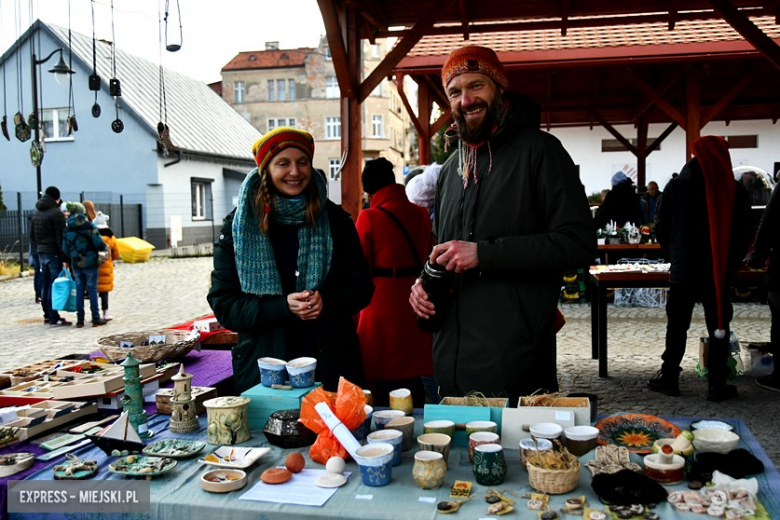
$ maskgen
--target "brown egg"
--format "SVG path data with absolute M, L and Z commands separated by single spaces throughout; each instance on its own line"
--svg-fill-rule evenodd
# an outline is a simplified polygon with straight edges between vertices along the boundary
M 282 468 L 271 468 L 266 470 L 261 474 L 260 479 L 264 482 L 268 484 L 278 484 L 286 482 L 292 478 L 292 473 L 286 469 Z
M 285 461 L 285 465 L 288 470 L 293 473 L 298 473 L 304 469 L 305 465 L 305 460 L 303 456 L 300 452 L 293 452 L 287 456 Z

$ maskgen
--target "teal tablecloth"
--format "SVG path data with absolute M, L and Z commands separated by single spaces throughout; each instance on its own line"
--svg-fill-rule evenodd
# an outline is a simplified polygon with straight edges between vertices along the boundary
M 244 489 L 225 494 L 214 494 L 203 491 L 200 486 L 200 476 L 211 467 L 198 462 L 196 458 L 182 460 L 172 472 L 151 480 L 152 507 L 148 518 L 181 518 L 209 520 L 228 517 L 232 520 L 329 518 L 334 519 L 437 519 L 436 503 L 447 499 L 450 488 L 456 479 L 474 482 L 473 492 L 479 496 L 463 506 L 457 514 L 459 519 L 474 519 L 487 517 L 487 505 L 481 497 L 487 489 L 475 483 L 465 448 L 453 448 L 449 457 L 449 467 L 444 486 L 438 490 L 421 490 L 414 485 L 411 475 L 415 448 L 403 453 L 402 464 L 393 468 L 392 482 L 388 486 L 377 488 L 363 485 L 356 464 L 348 461 L 347 469 L 353 472 L 346 485 L 340 488 L 323 507 L 308 507 L 238 500 L 240 496 L 258 481 L 260 474 L 267 468 L 283 465 L 285 457 L 291 451 L 271 446 L 272 450 L 247 470 L 249 484 Z M 741 437 L 741 446 L 755 454 L 766 466 L 765 472 L 757 477 L 759 484 L 759 500 L 767 509 L 771 518 L 780 518 L 780 476 L 742 420 L 726 420 Z M 518 450 L 506 450 L 509 469 L 506 481 L 500 488 L 520 494 L 532 491 L 528 483 L 528 473 L 520 467 Z M 89 446 L 76 453 L 82 458 L 98 460 L 100 469 L 97 479 L 114 479 L 123 478 L 107 471 L 109 458 L 96 448 Z M 567 496 L 586 495 L 591 506 L 599 507 L 600 503 L 591 490 L 591 474 L 583 465 L 578 488 Z M 167 429 L 169 416 L 153 416 L 150 421 L 151 428 L 159 432 L 153 440 L 171 436 Z M 662 519 L 702 517 L 691 513 L 679 514 L 665 502 L 656 508 Z M 519 499 L 515 511 L 508 518 L 538 519 L 537 513 L 526 509 L 525 500 Z M 253 431 L 253 437 L 241 446 L 270 446 L 261 432 Z M 201 431 L 175 437 L 205 440 L 205 418 L 201 417 Z M 32 475 L 27 479 L 53 479 L 50 466 Z M 560 509 L 567 495 L 551 496 L 550 507 Z M 666 417 L 680 427 L 687 428 L 693 419 Z M 308 449 L 302 449 L 309 468 L 323 468 L 308 458 Z M 11 518 L 29 519 L 32 515 L 10 514 Z M 119 519 L 119 514 L 106 514 L 106 518 Z M 583 457 L 583 462 L 593 457 L 592 452 Z M 422 421 L 419 417 L 416 425 L 419 433 Z M 685 489 L 682 484 L 667 489 Z M 202 454 L 215 448 L 207 445 Z M 49 519 L 57 515 L 40 515 Z M 132 519 L 145 517 L 133 514 Z M 429 497 L 433 502 L 420 501 Z

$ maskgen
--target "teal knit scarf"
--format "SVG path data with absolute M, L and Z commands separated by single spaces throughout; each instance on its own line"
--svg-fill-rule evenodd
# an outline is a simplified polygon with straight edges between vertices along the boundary
M 260 232 L 257 214 L 253 199 L 260 182 L 259 170 L 255 169 L 245 179 L 240 189 L 236 213 L 232 225 L 237 270 L 242 289 L 246 293 L 260 295 L 283 295 L 279 273 L 276 267 L 274 252 L 267 233 Z M 273 194 L 270 218 L 279 223 L 299 226 L 298 233 L 299 244 L 296 291 L 319 289 L 330 268 L 333 246 L 330 228 L 325 207 L 327 199 L 326 181 L 316 171 L 312 169 L 312 180 L 316 185 L 321 200 L 321 210 L 316 220 L 316 227 L 305 225 L 306 195 L 289 198 Z

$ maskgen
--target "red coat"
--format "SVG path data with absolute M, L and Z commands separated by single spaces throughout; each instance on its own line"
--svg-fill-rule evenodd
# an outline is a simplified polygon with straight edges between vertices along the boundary
M 411 236 L 420 260 L 424 262 L 432 247 L 431 222 L 427 210 L 408 201 L 403 185 L 395 184 L 379 189 L 372 197 L 370 208 L 360 212 L 356 224 L 364 253 L 372 270 L 372 279 L 375 289 L 372 301 L 359 315 L 358 331 L 367 381 L 403 379 L 433 374 L 431 334 L 421 331 L 416 323 L 416 317 L 409 303 L 410 289 L 419 273 L 398 277 L 373 276 L 374 268 L 411 268 L 419 261 L 413 258 L 408 242 L 399 228 L 389 216 L 377 208 L 381 206 L 397 217 Z

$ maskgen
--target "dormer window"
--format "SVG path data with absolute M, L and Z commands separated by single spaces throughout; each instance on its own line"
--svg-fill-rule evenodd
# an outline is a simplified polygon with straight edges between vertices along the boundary
M 249 56 L 248 61 L 252 62 L 257 60 L 256 55 L 253 54 Z

